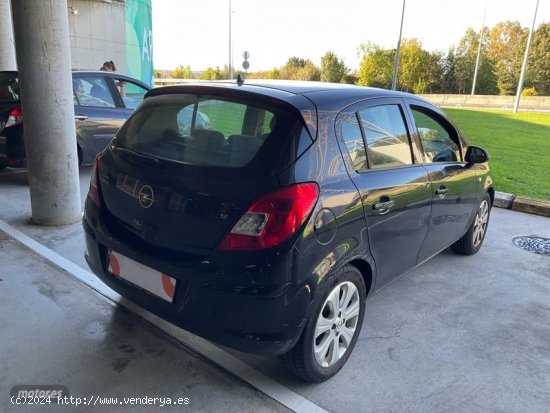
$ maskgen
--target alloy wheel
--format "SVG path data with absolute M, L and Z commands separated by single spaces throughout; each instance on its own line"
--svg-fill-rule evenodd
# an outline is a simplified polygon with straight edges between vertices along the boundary
M 359 292 L 354 283 L 346 281 L 337 285 L 330 293 L 324 303 L 321 310 L 316 323 L 314 332 L 313 349 L 315 359 L 321 367 L 331 367 L 341 359 L 351 345 L 354 335 L 356 334 L 360 311 L 360 299 Z
M 483 200 L 481 204 L 475 217 L 473 236 L 473 243 L 474 247 L 478 247 L 483 240 L 486 230 L 488 222 L 489 212 L 489 208 L 487 200 Z

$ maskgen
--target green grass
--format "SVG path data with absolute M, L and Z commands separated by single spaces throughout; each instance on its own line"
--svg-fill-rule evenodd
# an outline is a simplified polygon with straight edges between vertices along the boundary
M 515 114 L 507 111 L 485 110 L 445 109 L 449 116 L 460 128 L 471 144 L 482 147 L 489 152 L 491 173 L 494 181 L 496 190 L 537 199 L 550 200 L 550 113 L 543 113 L 521 112 Z

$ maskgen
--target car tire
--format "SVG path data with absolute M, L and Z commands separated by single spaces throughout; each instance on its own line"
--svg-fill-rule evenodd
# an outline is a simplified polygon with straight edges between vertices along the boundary
M 3 162 L 5 161 L 0 161 L 0 170 L 2 170 L 6 168 L 7 167 L 7 163 Z
M 486 193 L 476 212 L 474 219 L 465 235 L 451 246 L 452 250 L 456 253 L 463 255 L 472 255 L 478 252 L 482 245 L 487 231 L 489 221 L 491 206 L 491 199 L 488 193 Z
M 361 273 L 355 266 L 347 265 L 334 274 L 330 283 L 321 298 L 316 304 L 300 338 L 294 347 L 280 358 L 292 374 L 305 381 L 318 383 L 326 380 L 333 376 L 341 369 L 348 359 L 357 341 L 361 328 L 365 311 L 366 291 L 365 284 Z

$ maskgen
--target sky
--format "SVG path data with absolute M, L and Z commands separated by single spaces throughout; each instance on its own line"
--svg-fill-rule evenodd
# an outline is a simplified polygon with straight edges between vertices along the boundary
M 343 60 L 348 68 L 357 69 L 360 62 L 357 53 L 358 46 L 363 43 L 371 42 L 386 48 L 395 48 L 397 44 L 403 0 L 231 0 L 231 29 L 234 67 L 241 68 L 243 51 L 249 51 L 250 71 L 266 70 L 284 65 L 290 56 L 310 59 L 319 66 L 321 58 L 327 51 L 332 51 Z M 189 66 L 196 71 L 227 64 L 229 59 L 229 0 L 152 0 L 154 69 L 172 69 L 179 65 Z M 491 27 L 501 21 L 516 20 L 530 30 L 537 0 L 406 0 L 403 37 L 420 39 L 425 50 L 447 52 L 450 46 L 457 45 L 468 26 L 480 31 L 486 8 L 486 26 Z M 550 0 L 540 0 L 535 27 L 542 23 L 550 23 Z

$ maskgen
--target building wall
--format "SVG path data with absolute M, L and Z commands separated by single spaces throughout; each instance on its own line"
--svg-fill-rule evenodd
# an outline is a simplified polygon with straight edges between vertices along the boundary
M 140 79 L 146 83 L 152 84 L 153 73 L 152 62 L 152 33 L 151 0 L 68 0 L 68 7 L 72 67 L 76 69 L 99 69 L 105 61 L 114 61 L 117 71 Z M 78 10 L 77 14 L 73 14 L 73 10 Z

